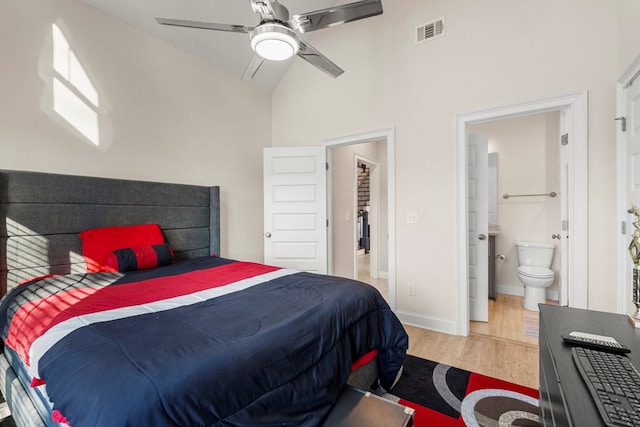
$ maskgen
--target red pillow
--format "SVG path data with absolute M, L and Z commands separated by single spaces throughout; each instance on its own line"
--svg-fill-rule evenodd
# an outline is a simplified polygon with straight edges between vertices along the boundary
M 121 272 L 151 269 L 171 264 L 174 256 L 172 248 L 169 244 L 161 244 L 163 245 L 142 246 L 119 249 L 111 253 L 107 259 L 107 267 L 115 271 Z
M 115 272 L 118 270 L 107 266 L 107 259 L 112 252 L 116 250 L 129 247 L 146 246 L 165 243 L 162 232 L 157 224 L 145 224 L 143 225 L 121 226 L 98 228 L 86 230 L 80 233 L 80 237 L 82 240 L 83 255 L 88 273 L 104 271 Z

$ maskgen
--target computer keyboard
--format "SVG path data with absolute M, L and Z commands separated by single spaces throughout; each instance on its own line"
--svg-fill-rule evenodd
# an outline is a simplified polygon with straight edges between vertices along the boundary
M 640 374 L 627 357 L 620 355 L 588 348 L 572 347 L 572 352 L 574 361 L 594 400 L 605 425 L 613 427 L 624 426 L 640 426 Z

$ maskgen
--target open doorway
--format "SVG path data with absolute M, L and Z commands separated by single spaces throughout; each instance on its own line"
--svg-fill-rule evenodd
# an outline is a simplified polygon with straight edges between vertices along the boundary
M 564 96 L 459 115 L 457 119 L 457 130 L 458 210 L 458 335 L 469 335 L 469 297 L 470 287 L 468 270 L 469 260 L 468 247 L 470 239 L 468 213 L 468 143 L 469 127 L 473 124 L 527 115 L 556 111 L 561 111 L 562 119 L 561 129 L 567 133 L 570 142 L 567 146 L 567 163 L 571 165 L 568 171 L 568 186 L 566 192 L 571 197 L 567 202 L 566 222 L 563 226 L 568 237 L 570 232 L 571 242 L 567 249 L 560 252 L 567 255 L 567 262 L 562 261 L 562 266 L 567 269 L 561 274 L 566 280 L 566 296 L 560 295 L 561 304 L 579 308 L 587 308 L 587 279 L 584 267 L 587 263 L 587 223 L 586 219 L 588 186 L 587 175 L 587 96 L 586 91 Z
M 386 152 L 386 141 L 377 141 L 375 146 L 376 160 L 356 154 L 354 165 L 355 192 L 353 205 L 357 220 L 356 225 L 356 238 L 354 245 L 356 256 L 356 266 L 355 277 L 378 288 L 385 298 L 388 291 L 388 285 L 386 279 L 387 253 L 386 248 L 380 246 L 380 236 L 381 230 L 380 225 L 385 223 L 387 214 L 386 209 L 386 203 L 380 205 L 380 188 L 379 183 L 380 171 L 384 165 L 384 154 L 381 158 L 378 154 Z M 382 166 L 379 161 L 380 157 L 382 161 Z
M 380 245 L 381 235 L 386 235 L 387 211 L 387 201 L 381 194 L 380 181 L 386 182 L 386 158 L 387 144 L 385 140 L 374 141 L 345 145 L 331 149 L 328 154 L 330 166 L 328 178 L 331 184 L 331 203 L 330 220 L 332 274 L 339 276 L 357 279 L 376 287 L 386 299 L 388 293 L 387 269 L 388 263 L 388 251 L 385 245 Z
M 342 146 L 330 150 L 329 157 L 331 163 L 330 176 L 332 192 L 331 215 L 333 219 L 332 236 L 332 257 L 333 274 L 356 279 L 376 287 L 386 299 L 388 295 L 388 248 L 380 242 L 387 242 L 380 237 L 386 235 L 388 214 L 385 185 L 381 190 L 380 182 L 386 182 L 386 150 L 386 141 L 381 140 Z
M 475 292 L 470 292 L 470 332 L 518 342 L 537 344 L 538 302 L 557 304 L 563 282 L 561 250 L 569 235 L 561 230 L 562 216 L 561 204 L 571 196 L 563 188 L 568 168 L 561 163 L 567 160 L 563 153 L 567 146 L 562 145 L 561 111 L 551 111 L 473 124 L 468 127 L 470 143 L 483 135 L 483 157 L 470 149 L 469 153 L 474 155 L 475 161 L 470 158 L 470 168 L 484 161 L 483 175 L 474 177 L 474 185 L 469 186 L 469 207 L 484 208 L 485 216 L 477 214 L 469 218 L 470 233 L 469 238 L 470 286 L 476 286 Z M 527 257 L 518 255 L 518 249 L 523 247 L 520 241 L 547 247 L 551 255 L 547 261 L 538 261 L 535 265 L 545 272 L 545 282 L 538 281 L 532 293 L 525 299 L 525 285 L 519 275 L 519 268 L 527 269 Z M 481 267 L 471 268 L 474 258 L 471 254 L 481 250 L 479 246 L 487 241 L 477 239 L 471 229 L 487 232 L 489 254 L 484 254 L 484 275 L 480 275 Z M 473 299 L 476 295 L 484 301 L 483 307 L 488 310 L 484 319 L 479 318 Z M 479 196 L 473 192 L 473 188 L 484 191 L 482 203 Z M 483 218 L 486 224 L 472 224 L 475 218 Z M 470 180 L 474 170 L 469 169 Z M 480 289 L 485 290 L 483 295 L 478 294 Z
M 379 289 L 391 307 L 395 309 L 395 230 L 394 159 L 394 129 L 386 129 L 379 131 L 348 136 L 322 142 L 327 148 L 327 157 L 329 168 L 327 191 L 329 226 L 329 236 L 328 253 L 330 274 L 362 280 L 371 284 Z M 369 177 L 369 194 L 362 207 L 358 205 L 358 186 L 363 164 Z M 366 223 L 362 217 L 366 216 Z
M 622 313 L 632 313 L 635 309 L 632 299 L 633 294 L 632 265 L 629 257 L 628 246 L 635 229 L 633 225 L 633 217 L 628 211 L 633 203 L 640 207 L 640 192 L 636 184 L 638 179 L 638 170 L 634 167 L 640 154 L 640 134 L 638 130 L 640 125 L 637 113 L 640 102 L 640 56 L 638 56 L 629 67 L 616 84 L 617 110 L 616 118 L 620 123 L 616 127 L 616 137 L 617 159 L 616 163 L 617 179 L 618 218 L 622 219 L 623 233 L 618 233 L 617 250 L 617 312 Z

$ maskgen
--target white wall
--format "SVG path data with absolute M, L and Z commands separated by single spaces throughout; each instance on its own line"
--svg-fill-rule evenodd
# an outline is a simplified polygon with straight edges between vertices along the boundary
M 640 55 L 640 49 L 638 45 L 638 40 L 640 40 L 640 25 L 638 25 L 638 16 L 640 16 L 640 3 L 636 0 L 619 0 L 619 33 L 618 64 L 620 76 L 627 69 L 634 59 Z
M 637 33 L 632 24 L 640 21 L 640 11 L 631 3 L 606 0 L 542 0 L 534 2 L 515 2 L 507 0 L 397 0 L 385 2 L 383 15 L 313 33 L 311 43 L 347 71 L 335 81 L 301 61 L 296 61 L 273 94 L 273 145 L 299 145 L 301 134 L 306 136 L 305 144 L 314 145 L 325 139 L 396 126 L 397 279 L 399 312 L 411 314 L 416 323 L 454 331 L 457 317 L 457 230 L 455 117 L 460 114 L 588 90 L 589 128 L 588 254 L 589 308 L 615 311 L 615 296 L 610 286 L 615 277 L 615 182 L 615 81 L 622 72 L 620 64 L 628 55 L 619 53 L 619 34 Z M 446 36 L 421 45 L 412 42 L 414 27 L 442 16 L 446 18 Z M 404 219 L 407 210 L 418 210 L 420 224 L 405 224 Z M 407 282 L 415 282 L 415 297 L 407 296 Z M 640 51 L 637 45 L 626 49 Z
M 396 129 L 396 172 L 398 308 L 426 325 L 452 325 L 457 318 L 457 263 L 455 118 L 457 114 L 561 95 L 586 89 L 589 94 L 589 165 L 588 249 L 589 305 L 593 309 L 615 310 L 615 297 L 610 285 L 615 276 L 615 162 L 615 81 L 640 51 L 640 4 L 635 0 L 540 0 L 532 3 L 506 0 L 386 0 L 384 15 L 315 32 L 310 42 L 347 71 L 335 80 L 297 59 L 272 97 L 76 0 L 13 0 L 0 5 L 0 168 L 202 184 L 222 184 L 223 196 L 223 255 L 241 259 L 262 260 L 262 213 L 253 202 L 262 199 L 262 146 L 315 145 L 326 139 L 392 127 Z M 51 78 L 51 23 L 60 25 L 101 98 L 101 148 L 94 148 L 65 123 L 48 112 L 46 90 Z M 448 31 L 445 37 L 417 46 L 411 40 L 416 26 L 444 15 Z M 403 223 L 407 210 L 419 211 L 420 224 Z M 406 296 L 406 283 L 415 282 L 416 297 Z
M 262 200 L 262 147 L 270 145 L 271 135 L 270 95 L 218 70 L 79 1 L 73 0 L 40 1 L 34 0 L 10 0 L 0 5 L 0 168 L 205 185 L 222 185 L 222 255 L 234 258 L 262 261 L 262 210 L 255 207 L 255 200 Z M 52 66 L 52 23 L 61 29 L 99 96 L 100 145 L 96 147 L 53 111 L 51 89 L 54 72 Z
M 515 295 L 524 295 L 523 285 L 517 277 L 518 264 L 515 245 L 515 241 L 531 241 L 553 243 L 559 248 L 558 241 L 551 239 L 552 234 L 560 232 L 560 199 L 547 197 L 515 197 L 504 199 L 502 194 L 535 194 L 555 192 L 560 194 L 559 175 L 559 130 L 560 116 L 558 112 L 552 112 L 483 123 L 470 126 L 469 133 L 486 133 L 489 143 L 489 151 L 498 153 L 498 198 L 497 198 L 499 234 L 496 240 L 497 252 L 505 255 L 506 260 L 496 260 L 496 285 L 499 292 Z M 559 249 L 555 253 L 552 267 L 557 277 L 559 273 Z M 557 299 L 558 291 L 558 278 L 547 290 Z

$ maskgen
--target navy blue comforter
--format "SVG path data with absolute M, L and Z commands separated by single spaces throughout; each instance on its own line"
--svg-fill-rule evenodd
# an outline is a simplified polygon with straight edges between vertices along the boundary
M 376 348 L 382 386 L 390 386 L 403 362 L 409 342 L 405 330 L 376 289 L 357 281 L 211 257 L 205 257 L 151 270 L 122 274 L 102 273 L 47 278 L 18 287 L 5 297 L 0 307 L 0 326 L 5 344 L 21 355 L 33 376 L 44 381 L 53 406 L 73 427 L 154 426 L 315 426 L 321 424 L 348 378 L 353 360 Z

